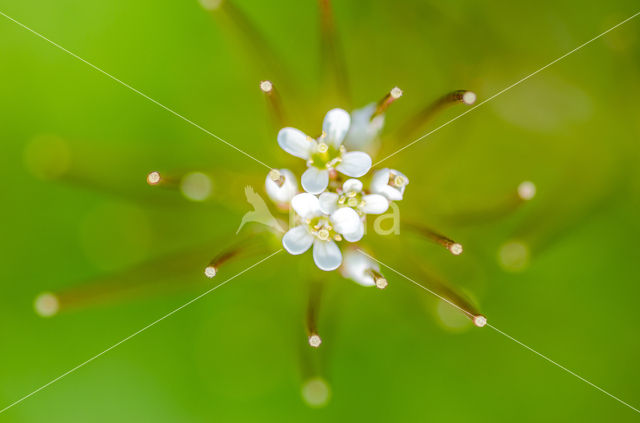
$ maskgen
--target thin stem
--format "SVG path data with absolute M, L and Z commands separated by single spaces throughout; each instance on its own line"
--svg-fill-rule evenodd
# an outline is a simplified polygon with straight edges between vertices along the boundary
M 322 284 L 318 280 L 311 283 L 307 307 L 306 320 L 306 329 L 309 345 L 315 348 L 319 347 L 322 341 L 322 340 L 318 334 L 317 325 L 318 311 L 322 293 Z
M 266 80 L 260 82 L 260 89 L 263 91 L 269 112 L 270 117 L 275 128 L 278 129 L 283 128 L 286 124 L 286 120 L 280 94 L 275 85 L 270 81 Z
M 170 175 L 156 171 L 152 171 L 147 176 L 147 184 L 151 186 L 157 186 L 165 188 L 176 188 L 179 186 L 181 178 L 174 175 Z
M 272 75 L 279 80 L 286 81 L 291 80 L 282 63 L 272 46 L 257 27 L 241 8 L 237 7 L 232 0 L 221 0 L 219 6 L 209 10 L 214 17 L 221 16 L 225 19 L 228 26 L 234 30 L 245 46 L 256 68 L 261 69 L 264 73 Z
M 398 131 L 398 139 L 405 139 L 411 137 L 419 129 L 443 110 L 453 105 L 462 103 L 463 104 L 472 105 L 476 99 L 476 95 L 472 91 L 462 90 L 457 90 L 446 94 L 430 104 L 420 111 L 406 122 Z
M 222 265 L 227 264 L 231 261 L 240 257 L 245 254 L 254 253 L 265 249 L 262 245 L 261 239 L 254 234 L 249 235 L 251 236 L 246 236 L 230 246 L 224 249 L 213 258 L 209 262 L 204 271 L 205 275 L 209 278 L 213 278 L 215 276 Z
M 482 326 L 482 319 L 478 318 L 483 317 L 475 306 L 460 292 L 456 288 L 449 285 L 439 278 L 434 276 L 424 269 L 423 261 L 418 259 L 414 256 L 412 260 L 416 265 L 415 267 L 420 271 L 421 275 L 420 281 L 423 288 L 430 291 L 459 309 L 477 326 Z
M 322 73 L 332 77 L 332 84 L 337 92 L 338 96 L 348 100 L 350 91 L 346 62 L 337 33 L 335 23 L 333 18 L 332 5 L 330 0 L 319 0 L 321 32 L 321 66 L 326 70 Z
M 128 269 L 119 272 L 90 279 L 78 285 L 55 292 L 49 292 L 39 295 L 35 301 L 35 312 L 44 317 L 50 317 L 60 312 L 95 306 L 101 304 L 147 296 L 166 291 L 174 291 L 191 287 L 203 281 L 201 270 L 201 264 L 208 251 L 220 242 L 215 242 L 154 258 L 133 266 Z M 260 254 L 267 248 L 259 241 L 264 241 L 263 237 L 254 235 L 245 239 L 258 244 L 261 248 L 250 249 L 244 243 L 242 253 Z M 218 263 L 227 262 L 241 251 L 228 250 L 218 255 Z
M 424 236 L 428 239 L 442 246 L 448 250 L 455 255 L 460 255 L 463 251 L 462 245 L 451 239 L 423 225 L 416 223 L 407 221 L 403 221 L 403 225 L 407 228 Z
M 199 265 L 211 244 L 201 246 L 168 254 L 148 260 L 122 271 L 89 279 L 80 284 L 54 292 L 43 293 L 36 298 L 35 305 L 36 312 L 42 316 L 49 317 L 61 312 L 96 306 L 102 304 L 132 299 L 167 291 L 174 291 L 191 287 L 202 281 Z
M 378 116 L 382 114 L 388 109 L 390 105 L 402 96 L 403 92 L 399 87 L 394 87 L 391 91 L 384 96 L 377 104 L 376 109 L 372 115 L 371 120 Z
M 386 278 L 378 271 L 374 269 L 370 268 L 366 270 L 366 273 L 373 279 L 375 284 L 377 288 L 382 289 L 386 288 L 388 286 L 388 282 Z
M 534 198 L 536 194 L 536 187 L 531 181 L 524 181 L 513 191 L 507 194 L 501 199 L 492 204 L 487 207 L 455 213 L 442 217 L 447 221 L 457 225 L 470 225 L 490 222 L 507 216 L 518 210 L 521 206 Z

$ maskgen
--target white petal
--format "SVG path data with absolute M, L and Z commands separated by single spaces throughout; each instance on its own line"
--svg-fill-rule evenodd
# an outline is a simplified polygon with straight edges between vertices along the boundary
M 372 192 L 381 194 L 383 187 L 388 185 L 390 172 L 390 169 L 385 168 L 375 172 L 372 177 L 371 181 L 370 186 Z
M 314 195 L 307 193 L 302 193 L 293 197 L 291 201 L 291 205 L 297 214 L 303 218 L 311 218 L 321 214 L 318 198 Z
M 277 137 L 278 143 L 281 148 L 290 154 L 305 159 L 309 158 L 312 150 L 315 148 L 316 142 L 308 137 L 308 136 L 298 129 L 287 127 L 280 130 Z
M 280 187 L 276 182 L 271 179 L 270 175 L 267 175 L 265 183 L 265 189 L 270 199 L 276 203 L 289 203 L 298 190 L 298 184 L 295 176 L 289 169 L 279 169 L 280 174 L 284 177 L 284 183 Z
M 356 242 L 363 238 L 364 232 L 364 225 L 362 221 L 360 221 L 358 227 L 352 232 L 343 234 L 344 239 L 349 242 Z
M 314 240 L 313 255 L 314 261 L 321 270 L 329 271 L 337 269 L 340 265 L 342 261 L 342 255 L 338 246 L 334 241 L 322 241 L 318 239 Z
M 360 177 L 366 174 L 372 166 L 372 160 L 368 154 L 361 152 L 347 152 L 342 157 L 342 162 L 335 168 L 340 172 L 348 176 L 355 177 Z
M 343 189 L 343 192 L 361 192 L 363 187 L 363 185 L 361 181 L 357 179 L 348 179 L 348 180 L 344 182 L 342 189 Z
M 398 201 L 403 199 L 403 193 L 404 189 L 398 189 L 398 188 L 387 185 L 385 186 L 384 186 L 380 192 L 383 195 L 387 198 L 392 201 Z
M 344 142 L 345 146 L 350 149 L 359 150 L 367 150 L 377 138 L 384 125 L 385 118 L 383 114 L 371 118 L 377 107 L 377 103 L 372 103 L 362 108 L 354 110 L 351 114 L 351 124 L 347 135 Z
M 375 286 L 375 281 L 367 271 L 369 269 L 379 271 L 379 265 L 357 251 L 350 251 L 344 254 L 344 264 L 342 270 L 343 276 L 350 279 L 359 284 L 365 286 Z
M 369 194 L 371 195 L 366 195 L 361 199 L 366 203 L 359 208 L 363 213 L 368 214 L 381 214 L 387 211 L 389 206 L 389 202 L 385 196 L 378 194 Z
M 337 203 L 339 196 L 338 194 L 330 192 L 323 192 L 319 197 L 320 208 L 324 214 L 330 214 L 334 212 L 337 208 Z
M 324 169 L 319 169 L 312 166 L 307 169 L 303 174 L 301 180 L 302 187 L 308 192 L 314 194 L 318 194 L 322 192 L 327 188 L 329 180 L 329 174 L 328 170 Z
M 362 224 L 360 217 L 356 211 L 349 207 L 342 207 L 337 210 L 331 214 L 330 219 L 334 227 L 335 231 L 342 234 L 349 233 L 354 233 L 358 229 L 358 225 Z
M 340 146 L 349 129 L 351 118 L 348 112 L 342 109 L 337 108 L 329 111 L 325 116 L 323 124 L 323 132 L 327 134 L 326 142 L 335 146 L 336 148 Z
M 291 229 L 283 236 L 282 241 L 284 247 L 291 255 L 298 255 L 303 253 L 309 249 L 313 242 L 314 238 L 308 231 L 305 226 L 300 225 Z
M 397 188 L 399 187 L 393 187 L 389 185 L 389 179 L 391 172 L 395 175 L 403 176 L 408 184 L 408 178 L 399 171 L 386 168 L 375 172 L 372 178 L 370 186 L 371 192 L 384 195 L 387 198 L 392 201 L 402 200 L 405 187 Z

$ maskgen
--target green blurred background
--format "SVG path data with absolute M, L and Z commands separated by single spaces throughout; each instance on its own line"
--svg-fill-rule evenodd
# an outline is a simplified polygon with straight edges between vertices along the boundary
M 214 281 L 203 280 L 202 269 L 209 258 L 234 239 L 241 214 L 248 210 L 241 187 L 236 198 L 219 205 L 215 192 L 246 177 L 260 190 L 266 169 L 7 20 L 0 17 L 0 138 L 2 143 L 0 409 L 258 260 L 251 257 L 222 269 Z M 640 339 L 637 327 L 640 175 L 639 170 L 640 22 L 637 18 L 384 163 L 405 172 L 412 181 L 400 206 L 403 214 L 445 231 L 466 247 L 460 258 L 409 234 L 375 244 L 375 257 L 420 281 L 419 266 L 405 257 L 413 253 L 428 270 L 469 295 L 492 324 L 633 405 L 640 406 Z M 309 254 L 298 258 L 282 253 L 2 414 L 0 420 L 21 422 L 120 421 L 632 421 L 638 414 L 488 328 L 476 329 L 409 282 L 387 271 L 390 285 L 385 291 L 366 289 L 332 275 L 327 277 L 319 328 L 325 342 L 317 351 L 306 348 L 303 321 L 310 278 L 316 277 Z M 350 105 L 333 102 L 320 85 L 318 10 L 316 1 L 236 1 L 279 52 L 291 76 L 285 80 L 264 73 L 233 30 L 222 25 L 195 1 L 0 1 L 0 10 L 273 166 L 290 164 L 288 156 L 278 149 L 258 81 L 274 78 L 295 126 L 315 134 L 328 107 Z M 618 0 L 589 4 L 577 1 L 506 2 L 376 1 L 335 0 L 335 17 L 347 62 L 354 106 L 375 101 L 396 84 L 406 93 L 387 113 L 389 131 L 431 100 L 452 89 L 472 89 L 483 100 L 636 12 L 638 2 Z M 78 287 L 115 272 L 124 272 L 126 283 L 141 288 L 132 294 L 44 319 L 33 313 L 33 300 L 38 293 Z M 213 201 L 188 202 L 176 192 L 148 187 L 144 181 L 149 170 L 219 172 L 222 168 L 231 174 L 214 182 Z M 503 218 L 462 224 L 451 217 L 498 205 L 523 179 L 536 182 L 538 197 Z M 331 399 L 324 408 L 309 408 L 301 397 L 301 384 L 310 374 L 324 377 L 331 386 Z M 527 246 L 530 255 L 515 268 L 499 260 L 500 248 L 514 239 Z M 67 171 L 58 179 L 42 178 L 42 167 L 53 166 Z M 464 111 L 460 106 L 443 113 L 426 131 Z M 132 274 L 125 269 L 167 255 Z M 411 140 L 396 140 L 388 151 Z M 174 253 L 185 251 L 173 266 Z

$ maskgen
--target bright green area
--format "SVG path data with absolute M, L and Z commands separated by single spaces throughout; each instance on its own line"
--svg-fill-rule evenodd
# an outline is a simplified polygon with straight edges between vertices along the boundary
M 0 236 L 0 409 L 267 255 L 252 256 L 220 270 L 214 281 L 202 279 L 207 260 L 233 241 L 244 206 L 243 177 L 260 192 L 267 169 L 0 16 L 0 122 L 2 197 Z M 460 258 L 409 234 L 376 243 L 372 250 L 378 258 L 420 282 L 420 265 L 472 296 L 492 324 L 633 405 L 640 406 L 640 338 L 638 334 L 640 149 L 640 21 L 638 17 L 385 162 L 410 177 L 401 215 L 438 228 L 465 245 Z M 433 296 L 387 270 L 387 290 L 365 289 L 335 276 L 328 278 L 319 326 L 324 343 L 316 352 L 306 347 L 303 326 L 309 279 L 322 274 L 311 266 L 311 255 L 294 257 L 281 253 L 1 415 L 0 421 L 30 422 L 197 421 L 458 421 L 463 422 L 634 421 L 638 414 L 487 327 L 453 331 L 444 327 Z M 0 10 L 274 167 L 299 163 L 278 149 L 258 81 L 273 78 L 295 126 L 318 136 L 324 111 L 338 105 L 320 87 L 318 18 L 315 1 L 237 1 L 279 51 L 292 77 L 285 80 L 261 71 L 232 30 L 218 24 L 194 1 L 0 1 Z M 406 93 L 388 112 L 387 129 L 392 130 L 437 96 L 454 89 L 473 89 L 482 101 L 639 10 L 635 1 L 579 2 L 375 1 L 335 1 L 335 15 L 346 58 L 354 103 L 357 107 L 376 100 L 396 84 Z M 178 261 L 187 271 L 171 273 L 170 259 L 125 281 L 132 286 L 143 285 L 135 299 L 117 300 L 46 319 L 35 316 L 32 304 L 37 293 L 71 287 L 144 261 L 193 247 L 195 252 Z M 145 185 L 148 171 L 223 170 L 231 173 L 215 183 L 214 194 L 229 189 L 238 206 L 187 202 L 175 192 Z M 63 181 L 40 180 L 25 164 L 34 138 L 49 134 L 61 137 L 69 155 L 49 153 L 45 162 L 70 169 Z M 450 217 L 490 209 L 509 196 L 523 179 L 537 182 L 538 197 L 504 218 L 461 225 Z M 300 398 L 301 363 L 306 361 L 331 383 L 332 399 L 324 409 L 309 409 Z M 531 246 L 531 261 L 521 272 L 507 272 L 497 262 L 499 246 L 515 238 Z M 465 110 L 462 105 L 442 113 L 422 134 Z M 196 248 L 214 240 L 213 248 Z

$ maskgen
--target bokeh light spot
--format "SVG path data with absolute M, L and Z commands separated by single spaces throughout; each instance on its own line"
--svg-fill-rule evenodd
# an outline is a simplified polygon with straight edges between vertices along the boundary
M 436 315 L 441 326 L 448 331 L 453 332 L 461 332 L 471 327 L 471 320 L 462 312 L 443 300 L 439 299 L 436 306 Z
M 181 180 L 180 185 L 180 189 L 183 195 L 188 199 L 194 201 L 204 201 L 211 195 L 212 187 L 212 182 L 209 176 L 200 172 L 193 172 L 185 175 Z
M 330 389 L 328 383 L 323 378 L 318 377 L 312 378 L 305 381 L 302 387 L 302 398 L 307 405 L 314 408 L 320 408 L 325 406 L 328 404 L 330 397 Z
M 527 268 L 530 262 L 530 251 L 528 245 L 521 241 L 515 240 L 507 242 L 501 246 L 498 252 L 498 262 L 503 269 L 510 272 L 518 272 Z

